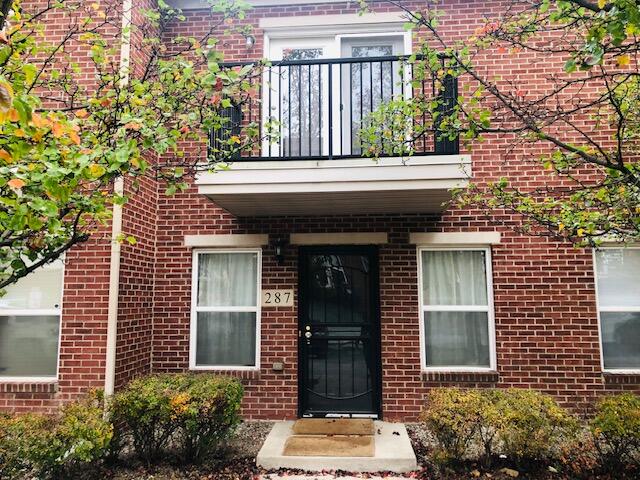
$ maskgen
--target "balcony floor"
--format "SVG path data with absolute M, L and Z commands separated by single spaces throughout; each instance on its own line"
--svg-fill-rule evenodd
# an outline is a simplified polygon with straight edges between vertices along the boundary
M 196 181 L 200 192 L 219 206 L 239 217 L 296 215 L 306 216 L 382 213 L 437 213 L 443 211 L 445 205 L 451 198 L 451 189 L 466 186 L 471 175 L 470 157 L 466 155 L 433 155 L 412 157 L 407 159 L 386 158 L 376 161 L 367 158 L 347 160 L 236 162 L 229 169 L 201 175 Z

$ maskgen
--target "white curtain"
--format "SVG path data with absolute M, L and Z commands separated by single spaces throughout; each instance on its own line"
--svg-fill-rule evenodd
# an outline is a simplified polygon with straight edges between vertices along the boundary
M 235 366 L 255 366 L 256 333 L 256 314 L 252 312 L 198 312 L 196 360 L 196 365 Z
M 490 367 L 490 357 L 488 311 L 438 311 L 441 306 L 488 306 L 485 251 L 423 251 L 422 256 L 423 287 L 423 301 L 425 306 L 432 307 L 424 312 L 425 349 L 427 366 L 455 366 Z
M 425 305 L 487 305 L 487 292 L 485 266 L 485 252 L 481 251 L 422 251 L 423 288 L 423 300 Z
M 210 254 L 200 254 L 199 259 L 198 286 L 198 306 L 216 307 L 223 306 L 256 306 L 257 290 L 257 253 L 212 253 Z
M 57 367 L 58 347 L 60 320 L 59 316 L 0 316 L 0 378 L 9 376 L 26 377 L 51 377 L 56 375 Z
M 213 312 L 197 311 L 196 354 L 196 364 L 214 366 L 255 366 L 256 347 L 257 301 L 257 263 L 258 255 L 254 253 L 208 253 L 199 255 L 198 270 L 198 293 L 196 310 L 206 307 L 219 307 L 220 311 Z M 232 311 L 234 307 L 250 307 L 250 311 L 239 312 L 227 311 L 225 307 Z
M 425 346 L 427 366 L 461 366 L 484 367 L 490 366 L 488 320 L 486 312 L 440 312 L 426 311 L 424 315 Z
M 629 306 L 640 307 L 640 249 L 603 249 L 596 252 L 596 261 L 599 302 L 600 307 L 625 307 Z

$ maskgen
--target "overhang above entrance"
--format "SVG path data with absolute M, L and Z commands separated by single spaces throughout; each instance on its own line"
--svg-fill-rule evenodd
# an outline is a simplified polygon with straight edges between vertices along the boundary
M 451 189 L 466 186 L 471 175 L 471 160 L 469 155 L 431 155 L 411 158 L 387 158 L 376 161 L 367 158 L 348 160 L 325 160 L 236 162 L 227 169 L 200 175 L 196 182 L 199 192 L 224 209 L 237 216 L 322 215 L 381 213 L 438 213 L 444 210 L 447 202 L 451 200 Z

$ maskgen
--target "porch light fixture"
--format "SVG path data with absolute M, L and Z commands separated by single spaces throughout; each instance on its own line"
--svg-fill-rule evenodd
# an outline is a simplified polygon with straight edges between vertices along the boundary
M 256 38 L 252 35 L 251 34 L 247 34 L 245 35 L 246 45 L 247 49 L 252 49 L 254 46 L 256 42 Z
M 278 239 L 274 244 L 274 253 L 276 261 L 278 266 L 283 266 L 284 264 L 284 248 L 287 242 L 283 239 Z

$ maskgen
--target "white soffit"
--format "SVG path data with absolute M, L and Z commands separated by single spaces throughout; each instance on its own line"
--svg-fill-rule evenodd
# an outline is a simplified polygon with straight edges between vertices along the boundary
M 349 3 L 349 0 L 269 0 L 247 0 L 248 4 L 254 7 L 279 6 L 290 6 L 308 4 L 344 3 Z M 168 0 L 167 3 L 176 8 L 184 10 L 203 9 L 209 9 L 210 5 L 205 0 Z M 355 5 L 357 3 L 351 2 Z
M 214 234 L 212 235 L 185 235 L 184 240 L 185 246 L 192 247 L 258 247 L 268 245 L 269 238 L 267 234 L 222 234 L 218 235 Z
M 426 233 L 418 232 L 410 233 L 410 243 L 420 245 L 488 245 L 499 244 L 501 241 L 501 233 L 496 231 L 486 231 L 482 232 L 436 232 Z
M 471 175 L 471 158 L 467 155 L 434 155 L 406 159 L 388 158 L 375 162 L 371 159 L 335 160 L 236 162 L 227 170 L 199 175 L 196 181 L 199 193 L 206 196 L 219 206 L 238 216 L 301 215 L 333 215 L 379 213 L 432 213 L 444 211 L 446 202 L 451 200 L 451 189 L 466 186 Z
M 291 234 L 289 242 L 292 245 L 379 245 L 388 243 L 388 234 L 384 232 L 352 232 L 350 233 L 309 233 Z
M 361 15 L 353 14 L 319 15 L 295 16 L 273 17 L 267 17 L 259 19 L 259 27 L 266 30 L 299 28 L 308 27 L 321 27 L 330 26 L 334 28 L 341 26 L 352 26 L 395 23 L 402 25 L 408 21 L 404 14 L 389 12 L 384 13 L 369 13 Z

